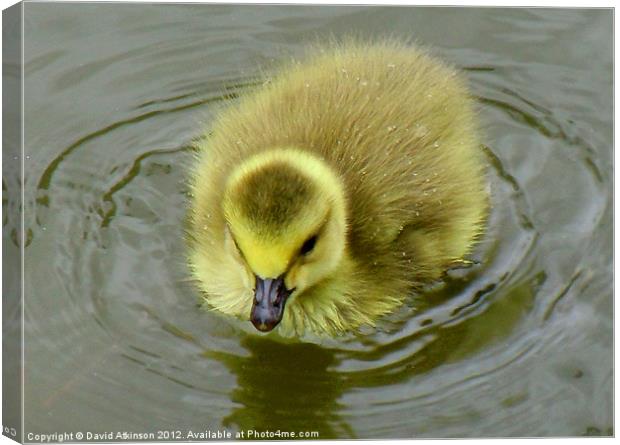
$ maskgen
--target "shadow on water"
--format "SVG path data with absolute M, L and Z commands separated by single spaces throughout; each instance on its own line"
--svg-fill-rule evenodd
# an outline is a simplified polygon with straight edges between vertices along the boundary
M 236 425 L 240 430 L 301 432 L 317 431 L 320 439 L 343 437 L 354 437 L 351 428 L 339 417 L 338 412 L 342 407 L 337 401 L 346 390 L 341 374 L 332 369 L 337 363 L 334 352 L 314 344 L 301 343 L 285 344 L 265 338 L 248 336 L 240 342 L 250 354 L 247 358 L 223 352 L 208 351 L 205 355 L 221 362 L 237 377 L 237 388 L 231 393 L 231 400 L 240 406 L 222 420 L 225 427 Z
M 351 372 L 344 374 L 343 384 L 347 387 L 376 387 L 402 383 L 418 375 L 424 374 L 442 365 L 464 360 L 508 337 L 532 309 L 538 291 L 547 278 L 542 271 L 523 278 L 512 285 L 508 285 L 497 295 L 498 290 L 497 286 L 490 286 L 475 294 L 469 304 L 456 307 L 444 321 L 435 321 L 430 318 L 423 319 L 421 327 L 413 332 L 369 351 L 346 351 L 347 359 L 368 362 L 384 362 L 384 358 L 401 350 L 416 351 L 401 358 L 391 360 L 383 366 Z M 448 285 L 439 292 L 444 296 L 452 292 L 452 286 Z M 442 297 L 429 295 L 441 301 Z
M 435 322 L 429 318 L 425 319 L 421 327 L 411 334 L 374 348 L 356 351 L 335 350 L 308 343 L 286 344 L 263 337 L 245 336 L 241 343 L 250 355 L 245 356 L 219 351 L 206 351 L 204 356 L 220 361 L 237 379 L 237 385 L 231 394 L 231 400 L 238 405 L 222 422 L 225 427 L 235 426 L 244 431 L 285 431 L 289 432 L 318 431 L 320 439 L 352 437 L 356 435 L 341 414 L 345 407 L 338 399 L 355 388 L 382 387 L 406 382 L 418 375 L 426 373 L 442 365 L 463 360 L 510 335 L 531 309 L 538 290 L 546 278 L 543 272 L 529 274 L 503 290 L 501 296 L 494 295 L 496 286 L 483 289 L 470 304 L 457 307 L 445 321 Z M 344 371 L 337 369 L 345 361 L 372 364 L 369 369 Z M 385 360 L 398 350 L 416 350 L 398 359 Z M 444 296 L 453 292 L 452 286 L 448 285 L 439 292 Z M 411 348 L 417 341 L 423 345 L 418 348 Z

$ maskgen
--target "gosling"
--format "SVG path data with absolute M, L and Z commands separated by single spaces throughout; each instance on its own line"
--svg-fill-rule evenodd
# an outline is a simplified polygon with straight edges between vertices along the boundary
M 197 156 L 190 180 L 191 196 L 188 231 L 190 270 L 211 309 L 249 321 L 261 332 L 276 331 L 285 336 L 312 334 L 334 336 L 367 325 L 374 326 L 378 318 L 392 311 L 414 292 L 421 292 L 424 286 L 441 278 L 447 269 L 461 263 L 484 231 L 488 205 L 484 160 L 473 101 L 457 71 L 418 48 L 392 41 L 374 43 L 350 42 L 313 47 L 303 62 L 294 61 L 280 69 L 271 80 L 218 115 L 208 135 L 197 144 Z

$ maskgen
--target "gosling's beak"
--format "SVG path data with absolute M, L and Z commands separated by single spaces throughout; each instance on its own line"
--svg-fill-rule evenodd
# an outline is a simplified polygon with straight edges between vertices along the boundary
M 285 304 L 292 291 L 287 289 L 284 283 L 283 276 L 273 279 L 262 279 L 256 275 L 255 294 L 250 319 L 253 324 L 259 331 L 266 332 L 271 331 L 282 319 Z

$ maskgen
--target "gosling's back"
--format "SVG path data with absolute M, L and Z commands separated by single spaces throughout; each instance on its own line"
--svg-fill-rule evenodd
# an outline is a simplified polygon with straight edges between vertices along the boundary
M 393 41 L 370 45 L 352 42 L 328 47 L 319 47 L 301 63 L 286 66 L 259 94 L 253 94 L 222 115 L 215 126 L 219 131 L 208 145 L 219 153 L 212 158 L 225 160 L 219 171 L 229 171 L 241 160 L 256 152 L 277 147 L 293 146 L 320 154 L 341 176 L 348 191 L 349 238 L 352 254 L 377 264 L 383 250 L 395 247 L 390 244 L 405 227 L 436 233 L 434 261 L 440 269 L 446 261 L 462 258 L 479 231 L 487 206 L 484 190 L 483 163 L 472 102 L 456 70 L 418 50 Z
M 391 41 L 375 44 L 355 42 L 316 47 L 303 62 L 288 64 L 258 91 L 240 99 L 237 104 L 221 113 L 212 126 L 213 132 L 205 142 L 196 170 L 194 190 L 196 207 L 207 209 L 221 209 L 221 193 L 231 172 L 246 159 L 261 151 L 291 147 L 313 153 L 326 162 L 344 184 L 347 221 L 346 260 L 334 275 L 306 293 L 298 302 L 337 308 L 340 329 L 356 327 L 394 309 L 414 289 L 440 277 L 447 267 L 463 258 L 481 232 L 487 209 L 487 198 L 482 155 L 473 103 L 457 71 L 420 50 Z M 221 212 L 195 212 L 191 219 L 198 241 L 213 248 L 223 243 L 225 221 Z M 211 284 L 221 296 L 217 306 L 241 313 L 246 310 L 242 299 L 235 300 L 227 297 L 237 292 L 237 287 L 225 288 L 220 284 Z M 296 316 L 282 322 L 301 332 L 312 320 Z M 315 310 L 316 318 L 313 322 L 323 330 L 330 331 L 328 316 Z M 222 269 L 200 256 L 205 268 Z

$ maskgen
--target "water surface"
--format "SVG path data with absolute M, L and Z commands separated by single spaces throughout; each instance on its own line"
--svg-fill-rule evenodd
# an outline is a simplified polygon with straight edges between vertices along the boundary
M 247 430 L 318 431 L 321 438 L 367 438 L 612 435 L 612 10 L 487 9 L 355 7 L 79 4 L 25 4 L 26 320 L 25 431 L 34 433 L 73 432 Z M 393 35 L 428 43 L 437 54 L 467 71 L 486 130 L 485 142 L 493 204 L 488 233 L 476 251 L 472 268 L 453 271 L 422 299 L 416 299 L 380 323 L 378 329 L 328 341 L 286 344 L 255 335 L 246 323 L 229 320 L 197 308 L 198 293 L 187 280 L 182 233 L 186 202 L 185 179 L 192 139 L 204 132 L 218 110 L 252 88 L 260 67 L 303 53 L 304 44 L 317 36 L 353 34 L 367 36 Z

